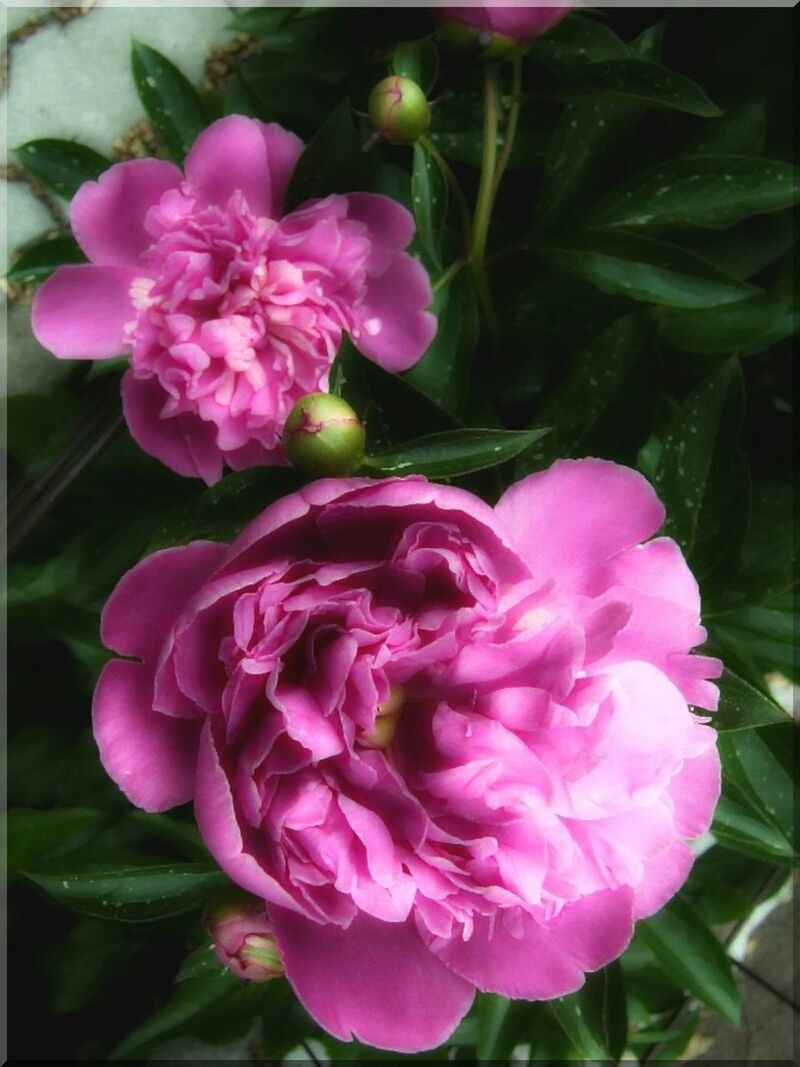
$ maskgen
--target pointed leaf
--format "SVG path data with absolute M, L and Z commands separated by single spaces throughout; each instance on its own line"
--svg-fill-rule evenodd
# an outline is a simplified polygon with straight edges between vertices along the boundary
M 408 474 L 414 473 L 426 475 L 431 478 L 451 478 L 490 468 L 512 459 L 549 431 L 545 428 L 519 431 L 469 428 L 453 430 L 418 438 L 392 449 L 367 457 L 364 464 L 383 475 Z
M 724 732 L 750 729 L 763 726 L 789 722 L 789 716 L 780 706 L 726 667 L 718 683 L 720 690 L 720 703 L 718 711 L 712 716 L 712 725 L 717 729 Z
M 589 219 L 591 226 L 638 228 L 654 228 L 667 226 L 723 229 L 753 215 L 768 214 L 793 207 L 800 197 L 800 170 L 787 163 L 735 155 L 697 155 L 679 157 L 635 175 L 610 191 L 597 205 Z
M 99 175 L 111 166 L 111 161 L 84 145 L 70 141 L 48 138 L 31 141 L 13 150 L 23 167 L 46 187 L 66 199 L 70 199 L 84 182 L 97 179 Z
M 716 840 L 725 848 L 767 862 L 791 863 L 796 862 L 797 857 L 791 844 L 784 835 L 762 820 L 752 808 L 723 795 L 717 805 L 711 830 Z
M 412 203 L 417 226 L 417 233 L 423 248 L 437 271 L 442 269 L 441 252 L 445 226 L 447 221 L 449 192 L 447 180 L 435 156 L 430 153 L 423 143 L 416 141 L 413 147 L 413 165 L 411 181 Z
M 675 897 L 660 913 L 637 925 L 637 931 L 667 973 L 682 987 L 735 1024 L 739 1022 L 741 1008 L 739 992 L 733 977 L 729 960 L 720 942 L 689 905 L 681 897 Z
M 619 964 L 614 964 L 598 972 L 587 975 L 584 985 L 577 993 L 550 1001 L 549 1006 L 580 1058 L 617 1061 L 621 1056 L 626 1043 L 627 1031 L 627 1021 L 624 980 Z
M 138 41 L 133 41 L 131 59 L 133 76 L 140 99 L 156 131 L 162 139 L 173 159 L 180 165 L 197 137 L 208 124 L 208 118 L 198 93 L 179 69 L 159 52 Z
M 594 99 L 609 99 L 624 102 L 639 101 L 646 104 L 685 112 L 704 117 L 715 117 L 721 114 L 720 110 L 697 84 L 690 79 L 655 62 L 633 58 L 621 58 L 579 66 L 560 77 L 556 94 L 567 99 L 590 96 Z
M 86 257 L 73 237 L 68 235 L 59 235 L 48 237 L 32 245 L 27 246 L 18 256 L 6 275 L 8 281 L 22 285 L 37 284 L 44 280 L 62 265 L 87 262 Z
M 369 188 L 365 183 L 369 166 L 368 159 L 354 125 L 352 111 L 348 100 L 343 100 L 330 114 L 327 119 L 307 144 L 294 169 L 285 198 L 285 211 L 289 212 L 310 198 L 327 196 L 333 193 L 344 193 Z

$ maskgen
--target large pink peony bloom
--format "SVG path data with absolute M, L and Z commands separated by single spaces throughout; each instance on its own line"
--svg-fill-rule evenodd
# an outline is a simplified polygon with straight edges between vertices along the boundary
M 527 43 L 547 32 L 562 20 L 576 5 L 574 0 L 553 0 L 553 4 L 528 6 L 516 5 L 476 5 L 463 7 L 441 7 L 440 18 L 445 21 L 452 19 L 478 31 L 500 34 L 521 43 Z
M 235 470 L 283 460 L 279 439 L 289 410 L 303 394 L 326 390 L 329 370 L 345 328 L 363 353 L 392 372 L 406 369 L 419 359 L 434 336 L 437 320 L 425 310 L 432 300 L 429 279 L 421 264 L 403 251 L 414 234 L 413 217 L 400 205 L 384 195 L 357 193 L 310 201 L 281 218 L 284 194 L 303 145 L 297 137 L 278 126 L 235 115 L 218 120 L 200 135 L 186 160 L 185 178 L 173 164 L 151 158 L 117 164 L 78 190 L 70 209 L 72 228 L 91 265 L 61 267 L 38 291 L 33 308 L 33 328 L 38 340 L 60 358 L 108 359 L 130 349 L 131 363 L 122 384 L 125 418 L 138 445 L 180 474 L 217 482 L 226 463 Z
M 716 707 L 719 661 L 689 654 L 704 639 L 697 586 L 673 540 L 655 538 L 665 513 L 652 488 L 638 473 L 603 460 L 563 461 L 514 485 L 493 510 L 469 493 L 414 477 L 387 481 L 321 480 L 271 506 L 230 545 L 201 542 L 148 556 L 121 580 L 103 612 L 103 640 L 124 657 L 105 666 L 93 701 L 95 732 L 104 765 L 134 804 L 154 812 L 191 800 L 208 849 L 235 883 L 266 901 L 288 978 L 309 1012 L 332 1034 L 399 1051 L 427 1050 L 445 1040 L 468 1009 L 476 989 L 535 1000 L 567 994 L 626 948 L 636 919 L 656 911 L 683 884 L 693 860 L 686 842 L 707 830 L 718 795 L 720 774 L 714 731 L 687 706 Z

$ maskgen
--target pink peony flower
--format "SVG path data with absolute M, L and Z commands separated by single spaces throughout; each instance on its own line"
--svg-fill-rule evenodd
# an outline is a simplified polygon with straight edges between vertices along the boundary
M 229 546 L 204 541 L 153 554 L 122 578 L 103 612 L 102 640 L 124 657 L 105 666 L 94 697 L 94 728 L 104 766 L 134 804 L 153 812 L 192 800 L 206 846 L 234 882 L 266 902 L 288 979 L 311 1015 L 333 1035 L 399 1051 L 427 1050 L 445 1040 L 468 1009 L 476 988 L 515 998 L 542 999 L 568 994 L 626 948 L 636 919 L 655 912 L 683 884 L 693 860 L 686 842 L 707 830 L 719 792 L 720 774 L 714 731 L 687 706 L 716 707 L 719 661 L 689 653 L 704 640 L 698 588 L 675 542 L 652 539 L 665 514 L 651 486 L 634 470 L 592 459 L 561 462 L 514 485 L 493 509 L 466 492 L 418 478 L 322 480 L 270 506 Z
M 513 4 L 500 6 L 478 4 L 464 7 L 442 7 L 439 14 L 442 20 L 454 20 L 470 28 L 489 33 L 496 33 L 512 39 L 519 43 L 527 43 L 544 34 L 560 22 L 576 6 L 573 0 L 556 0 L 547 6 L 522 6 Z
M 345 328 L 363 353 L 392 372 L 406 369 L 419 359 L 436 333 L 436 319 L 425 310 L 432 300 L 429 279 L 421 264 L 403 251 L 414 234 L 413 219 L 406 209 L 386 196 L 357 193 L 310 201 L 282 217 L 284 194 L 303 147 L 299 138 L 280 127 L 237 115 L 218 120 L 200 135 L 186 160 L 185 178 L 173 164 L 152 158 L 119 163 L 77 191 L 70 208 L 72 229 L 92 264 L 60 268 L 36 293 L 32 321 L 37 340 L 60 358 L 108 359 L 130 349 L 132 363 L 122 382 L 124 412 L 131 434 L 142 448 L 180 474 L 216 483 L 226 462 L 234 470 L 284 461 L 279 442 L 285 419 L 302 394 L 326 390 L 329 370 Z

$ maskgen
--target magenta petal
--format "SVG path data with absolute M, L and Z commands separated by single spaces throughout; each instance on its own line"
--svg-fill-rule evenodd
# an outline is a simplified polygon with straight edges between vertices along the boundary
M 153 692 L 153 671 L 151 666 L 130 661 L 114 660 L 103 668 L 95 692 L 92 709 L 94 733 L 103 765 L 110 776 L 133 804 L 149 812 L 159 812 L 190 801 L 194 791 L 195 769 L 199 731 L 199 723 L 164 716 L 152 710 Z
M 186 160 L 185 173 L 193 192 L 206 202 L 224 207 L 235 192 L 241 191 L 252 211 L 257 215 L 275 218 L 279 212 L 289 178 L 303 147 L 299 138 L 275 124 L 268 125 L 242 115 L 231 115 L 216 121 L 200 134 Z
M 124 354 L 124 327 L 135 315 L 129 292 L 133 281 L 141 272 L 133 267 L 77 265 L 62 267 L 46 280 L 35 296 L 32 309 L 32 328 L 37 341 L 60 359 L 103 359 Z
M 682 842 L 676 841 L 665 850 L 648 859 L 645 869 L 644 879 L 637 885 L 634 909 L 634 918 L 638 920 L 654 914 L 673 896 L 683 884 L 688 876 L 694 858 L 688 847 Z
M 155 159 L 138 159 L 113 165 L 95 181 L 86 182 L 78 190 L 70 205 L 70 220 L 73 232 L 80 246 L 92 262 L 99 265 L 134 265 L 153 240 L 144 227 L 144 219 L 148 210 L 158 202 L 163 193 L 180 185 L 182 178 L 180 170 L 172 163 Z
M 581 591 L 594 580 L 595 572 L 613 556 L 651 537 L 664 521 L 664 509 L 652 487 L 638 472 L 612 462 L 590 458 L 582 460 L 560 460 L 544 471 L 530 475 L 511 487 L 498 502 L 496 511 L 537 578 L 557 576 L 557 586 Z
M 320 926 L 297 914 L 278 908 L 270 908 L 276 938 L 289 981 L 306 1009 L 324 1029 L 342 1041 L 355 1039 L 372 1046 L 392 1051 L 410 1053 L 434 1049 L 450 1036 L 473 1002 L 474 987 L 448 970 L 423 944 L 412 922 L 386 923 L 360 913 L 346 930 L 332 925 Z
M 228 545 L 212 542 L 196 542 L 189 545 L 166 549 L 147 556 L 122 577 L 105 605 L 101 619 L 101 636 L 105 646 L 121 654 L 155 661 L 171 628 L 191 597 L 218 567 L 228 549 Z
M 509 929 L 501 912 L 491 921 L 485 918 L 478 920 L 471 939 L 433 939 L 432 947 L 448 966 L 482 990 L 513 998 L 548 999 L 568 994 L 583 985 L 584 972 L 596 970 L 618 957 L 629 943 L 633 930 L 633 891 L 626 888 L 595 893 L 567 906 L 559 916 L 541 925 L 519 910 L 514 916 L 516 923 Z
M 357 347 L 365 355 L 386 369 L 396 372 L 407 369 L 419 360 L 429 346 L 437 330 L 437 319 L 424 309 L 430 305 L 432 298 L 429 278 L 423 266 L 409 255 L 402 253 L 395 257 L 386 271 L 377 277 L 369 279 L 363 305 L 354 313 L 352 336 Z
M 223 456 L 216 444 L 216 431 L 213 424 L 204 422 L 196 415 L 188 413 L 162 418 L 160 414 L 167 396 L 156 378 L 139 379 L 129 370 L 122 379 L 122 395 L 124 416 L 132 436 L 144 451 L 158 459 L 175 472 L 184 476 L 202 478 L 209 486 L 221 479 L 223 468 Z
M 414 236 L 415 226 L 413 217 L 409 211 L 394 199 L 380 194 L 364 193 L 352 193 L 345 196 L 348 202 L 348 217 L 363 223 L 368 227 L 370 240 L 376 241 L 396 251 L 401 251 L 406 248 Z

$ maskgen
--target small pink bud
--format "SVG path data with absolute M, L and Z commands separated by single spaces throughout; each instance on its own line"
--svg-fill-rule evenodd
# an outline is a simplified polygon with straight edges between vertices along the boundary
M 239 978 L 250 981 L 263 982 L 284 974 L 280 955 L 273 933 L 272 925 L 262 901 L 237 890 L 231 890 L 212 901 L 205 918 L 206 929 L 214 944 L 215 952 L 222 963 Z

